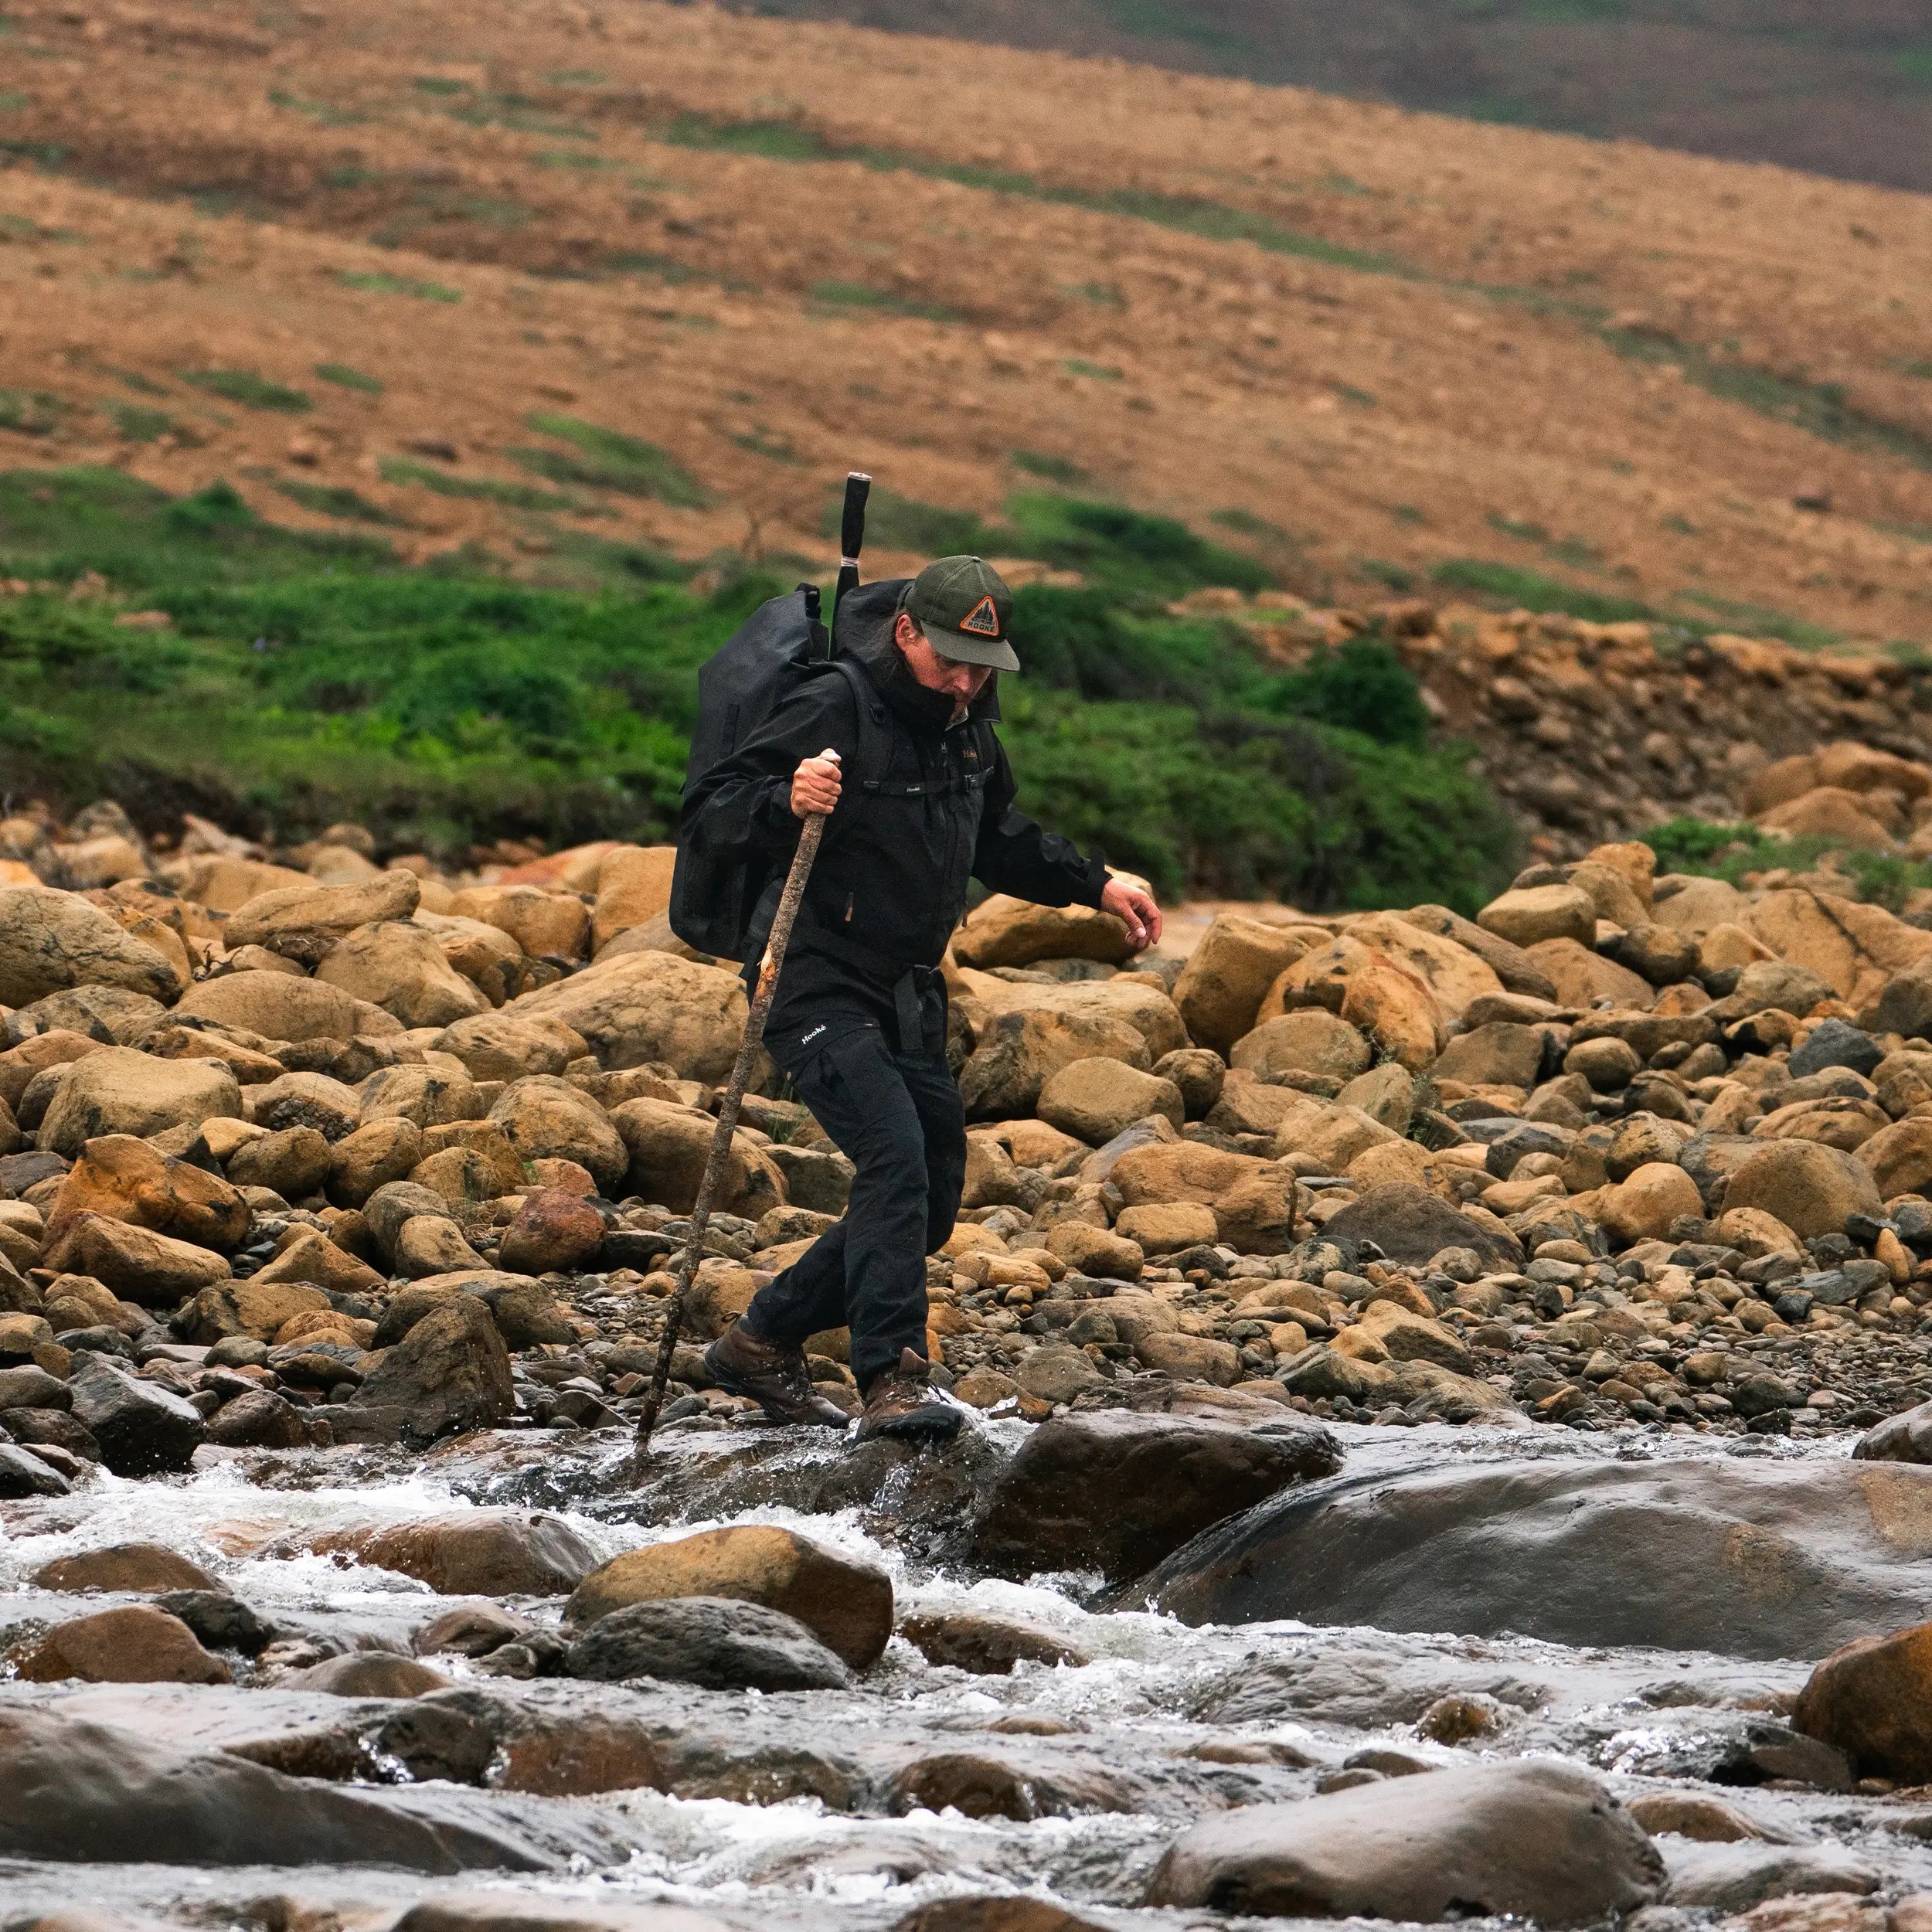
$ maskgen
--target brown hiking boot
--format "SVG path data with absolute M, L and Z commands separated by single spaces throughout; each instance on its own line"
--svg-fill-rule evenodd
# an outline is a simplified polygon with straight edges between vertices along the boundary
M 961 1411 L 937 1396 L 928 1378 L 929 1364 L 910 1349 L 905 1349 L 896 1368 L 876 1376 L 867 1389 L 857 1437 L 860 1441 L 882 1436 L 905 1440 L 944 1440 L 955 1436 L 962 1424 Z
M 764 1342 L 735 1324 L 707 1349 L 703 1359 L 706 1369 L 716 1387 L 757 1402 L 769 1417 L 781 1423 L 845 1429 L 850 1419 L 845 1411 L 818 1393 L 812 1383 L 802 1349 Z

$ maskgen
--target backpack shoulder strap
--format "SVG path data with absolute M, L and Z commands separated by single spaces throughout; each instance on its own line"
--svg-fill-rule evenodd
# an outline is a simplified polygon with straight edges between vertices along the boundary
M 858 730 L 856 759 L 859 769 L 849 776 L 857 783 L 882 781 L 890 767 L 891 734 L 886 706 L 862 666 L 849 655 L 833 658 L 831 667 L 845 677 L 854 698 Z

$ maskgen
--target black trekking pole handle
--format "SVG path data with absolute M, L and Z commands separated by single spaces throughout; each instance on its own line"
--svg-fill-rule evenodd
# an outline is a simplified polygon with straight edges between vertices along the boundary
M 645 1454 L 661 1410 L 682 1325 L 689 1292 L 702 1256 L 705 1236 L 716 1193 L 726 1168 L 742 1104 L 802 897 L 825 828 L 826 814 L 815 812 L 806 817 L 768 936 L 737 1057 L 720 1104 L 713 1140 L 690 1219 L 690 1230 L 679 1260 L 651 1383 L 638 1425 L 635 1452 L 640 1460 Z M 829 749 L 818 755 L 837 764 L 839 754 Z
M 859 584 L 859 563 L 865 535 L 866 509 L 871 482 L 869 474 L 855 471 L 849 473 L 845 485 L 841 522 L 841 562 L 837 582 L 837 597 L 839 600 Z

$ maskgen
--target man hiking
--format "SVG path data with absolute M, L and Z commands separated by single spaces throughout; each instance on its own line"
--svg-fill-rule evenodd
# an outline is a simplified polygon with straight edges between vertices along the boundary
M 992 727 L 998 715 L 995 672 L 1021 668 L 1008 635 L 1012 596 L 999 576 L 978 556 L 937 560 L 907 583 L 873 586 L 841 602 L 836 645 L 848 667 L 818 666 L 736 750 L 687 792 L 679 831 L 719 850 L 736 845 L 765 862 L 773 883 L 753 919 L 747 978 L 754 973 L 787 860 L 809 815 L 829 814 L 767 1023 L 765 1043 L 815 1117 L 856 1168 L 845 1216 L 755 1297 L 743 1318 L 706 1352 L 706 1369 L 719 1388 L 756 1400 L 774 1420 L 845 1428 L 849 1418 L 813 1389 L 801 1345 L 813 1332 L 849 1326 L 852 1371 L 864 1400 L 859 1437 L 950 1437 L 961 1415 L 932 1390 L 926 1352 L 926 1260 L 952 1233 L 967 1165 L 963 1104 L 945 1056 L 947 1004 L 939 964 L 975 877 L 991 889 L 1047 905 L 1101 907 L 1121 918 L 1136 951 L 1158 940 L 1162 917 L 1151 897 L 1015 810 L 1015 780 Z

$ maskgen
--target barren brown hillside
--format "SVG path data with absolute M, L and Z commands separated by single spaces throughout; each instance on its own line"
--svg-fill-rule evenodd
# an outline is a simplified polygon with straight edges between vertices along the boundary
M 650 539 L 692 557 L 723 548 L 815 553 L 832 480 L 859 464 L 900 497 L 994 515 L 1015 488 L 1050 480 L 1172 515 L 1264 556 L 1292 587 L 1338 594 L 1485 559 L 1708 624 L 1932 641 L 1932 202 L 1901 193 L 1138 68 L 671 6 L 500 5 L 485 16 L 430 0 L 274 11 L 231 4 L 72 6 L 23 0 L 0 48 L 1 461 L 112 461 L 172 488 L 225 475 L 281 518 L 392 518 L 402 545 L 423 555 L 470 538 L 539 557 L 560 530 Z M 554 427 L 614 429 L 668 452 L 662 468 L 600 465 Z

